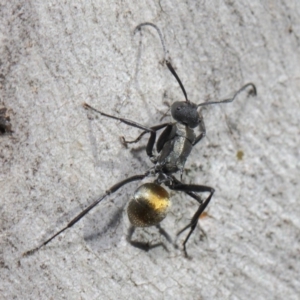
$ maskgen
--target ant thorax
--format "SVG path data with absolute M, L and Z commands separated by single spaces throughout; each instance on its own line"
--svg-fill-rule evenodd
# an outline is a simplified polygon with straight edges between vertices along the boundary
M 172 130 L 170 134 L 169 139 L 164 145 L 163 149 L 159 154 L 157 158 L 157 166 L 161 166 L 161 170 L 166 173 L 175 173 L 178 171 L 182 171 L 184 167 L 186 161 L 190 153 L 191 153 L 196 136 L 193 130 L 187 126 L 179 123 L 175 123 L 177 124 L 172 127 Z

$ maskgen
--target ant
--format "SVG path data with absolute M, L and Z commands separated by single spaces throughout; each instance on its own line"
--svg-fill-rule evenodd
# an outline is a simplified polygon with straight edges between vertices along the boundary
M 127 119 L 110 115 L 96 109 L 86 103 L 82 104 L 84 108 L 89 109 L 105 117 L 113 119 L 144 131 L 133 141 L 126 141 L 123 137 L 123 143 L 127 144 L 132 143 L 136 143 L 146 134 L 150 134 L 146 148 L 146 152 L 154 166 L 142 174 L 132 176 L 121 181 L 112 186 L 101 196 L 69 222 L 65 227 L 53 235 L 39 246 L 25 253 L 24 256 L 30 255 L 46 245 L 56 237 L 66 230 L 74 225 L 103 200 L 130 182 L 139 181 L 149 176 L 154 176 L 155 180 L 152 182 L 145 183 L 138 187 L 128 205 L 127 210 L 130 223 L 135 227 L 145 227 L 157 225 L 166 217 L 170 203 L 170 198 L 168 192 L 162 185 L 166 185 L 170 190 L 183 192 L 197 201 L 199 205 L 189 224 L 179 231 L 178 235 L 188 229 L 190 229 L 183 243 L 183 250 L 187 257 L 186 245 L 198 222 L 199 218 L 209 203 L 215 191 L 212 187 L 203 185 L 185 184 L 182 181 L 182 175 L 186 161 L 192 150 L 206 135 L 206 131 L 203 117 L 197 108 L 209 105 L 227 103 L 233 102 L 240 93 L 249 87 L 251 87 L 249 94 L 256 95 L 256 86 L 252 83 L 247 83 L 235 93 L 233 97 L 221 101 L 207 102 L 196 104 L 188 100 L 187 94 L 182 83 L 167 57 L 167 53 L 163 37 L 159 28 L 154 24 L 146 22 L 141 24 L 136 27 L 134 33 L 141 30 L 142 27 L 147 26 L 153 27 L 157 32 L 160 38 L 164 53 L 164 60 L 169 70 L 177 81 L 185 97 L 185 101 L 174 102 L 171 106 L 171 115 L 175 121 L 148 127 Z M 199 197 L 198 193 L 210 193 L 204 201 Z M 179 171 L 181 175 L 181 181 L 173 175 Z M 164 129 L 157 140 L 156 139 L 157 132 Z M 197 136 L 194 130 L 197 126 L 200 132 Z M 154 154 L 154 145 L 157 151 Z

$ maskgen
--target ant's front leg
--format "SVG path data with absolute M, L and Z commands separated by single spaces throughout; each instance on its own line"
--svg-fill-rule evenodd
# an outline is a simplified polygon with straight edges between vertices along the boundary
M 143 136 L 147 133 L 148 133 L 148 131 L 144 131 L 134 140 L 129 141 L 125 140 L 124 136 L 123 136 L 120 138 L 123 145 L 127 148 L 127 144 L 130 144 L 139 142 Z
M 126 139 L 122 136 L 121 138 L 122 142 L 126 147 L 128 143 L 129 144 L 130 144 L 139 142 L 144 135 L 150 131 L 144 131 L 135 139 L 130 141 L 124 140 Z M 170 124 L 168 123 L 162 123 L 164 124 L 160 124 L 155 126 L 150 127 L 151 130 L 156 131 L 157 131 L 167 126 L 168 125 Z
M 121 139 L 121 140 L 124 145 L 127 146 L 127 144 L 131 143 L 135 143 L 139 141 L 142 137 L 144 135 L 147 133 L 150 133 L 150 135 L 146 148 L 146 152 L 150 159 L 153 158 L 153 150 L 156 140 L 156 132 L 161 129 L 165 127 L 166 127 L 166 129 L 163 133 L 162 136 L 164 136 L 166 131 L 168 132 L 172 125 L 171 123 L 164 123 L 154 126 L 153 126 L 149 128 L 153 131 L 143 131 L 135 140 L 131 141 L 126 141 L 123 136 Z M 159 153 L 162 147 L 160 145 L 162 144 L 161 137 L 160 137 L 157 143 L 157 150 Z
M 199 126 L 200 134 L 196 137 L 194 143 L 193 141 L 193 146 L 195 146 L 199 141 L 200 143 L 200 140 L 206 136 L 206 131 L 205 124 L 203 120 L 202 116 L 201 114 L 200 123 L 199 121 Z

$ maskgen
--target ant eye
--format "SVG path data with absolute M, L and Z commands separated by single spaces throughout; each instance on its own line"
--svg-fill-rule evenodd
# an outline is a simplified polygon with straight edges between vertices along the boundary
M 181 107 L 177 107 L 177 111 L 181 110 Z

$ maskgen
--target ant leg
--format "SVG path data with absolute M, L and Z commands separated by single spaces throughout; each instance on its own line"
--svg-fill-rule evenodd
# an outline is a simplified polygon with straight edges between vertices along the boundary
M 124 139 L 126 138 L 122 137 L 121 136 L 122 142 L 124 145 L 128 144 L 135 143 L 139 142 L 142 137 L 147 133 L 150 131 L 143 131 L 135 140 L 129 141 L 128 141 Z M 164 124 L 160 124 L 155 126 L 150 127 L 153 131 L 157 131 L 169 125 L 171 123 L 162 123 Z
M 200 204 L 199 208 L 198 209 L 195 213 L 191 220 L 191 222 L 181 230 L 179 231 L 177 235 L 179 235 L 184 231 L 189 228 L 190 228 L 190 230 L 186 238 L 183 243 L 184 251 L 187 257 L 186 245 L 198 222 L 199 218 L 209 203 L 215 191 L 214 189 L 208 186 L 197 185 L 193 185 L 179 184 L 177 179 L 174 186 L 170 186 L 170 189 L 178 191 L 181 191 L 186 193 L 197 200 Z M 203 201 L 203 203 L 200 197 L 198 201 L 195 196 L 198 196 L 193 193 L 194 192 L 198 192 L 196 193 L 203 192 L 208 192 L 210 193 L 208 197 Z
M 163 124 L 157 125 L 150 128 L 152 131 L 151 130 L 150 135 L 146 148 L 146 152 L 148 156 L 148 157 L 153 158 L 153 150 L 156 139 L 156 131 L 157 131 L 165 127 L 167 127 L 163 133 L 164 134 L 171 125 L 171 129 L 172 127 L 173 126 L 169 123 L 165 123 Z M 144 131 L 137 139 L 138 139 L 147 132 Z M 158 145 L 160 141 L 161 143 L 161 138 L 160 140 L 159 138 Z
M 146 148 L 147 155 L 151 158 L 153 157 L 153 148 L 155 143 L 156 137 L 156 131 L 157 131 L 169 125 L 171 123 L 166 123 L 151 127 L 147 127 L 145 126 L 130 120 L 113 116 L 100 111 L 92 107 L 86 103 L 83 104 L 84 107 L 92 110 L 102 115 L 119 121 L 131 126 L 144 130 L 136 140 L 132 141 L 133 142 L 139 141 L 144 134 L 149 133 L 150 133 L 150 137 Z M 122 141 L 126 146 L 126 142 L 127 143 L 123 137 Z
M 134 127 L 144 130 L 147 132 L 153 132 L 153 129 L 150 128 L 135 122 L 128 119 L 116 117 L 105 113 L 98 110 L 92 107 L 86 103 L 84 103 L 83 106 L 84 108 L 93 110 L 94 111 L 100 114 L 109 118 L 110 118 L 114 119 L 131 126 Z
M 149 132 L 146 131 L 144 131 L 134 140 L 129 141 L 125 140 L 124 136 L 121 137 L 121 140 L 124 145 L 127 146 L 127 144 L 130 144 L 139 142 L 142 137 L 147 133 Z
M 160 225 L 161 224 L 157 224 L 156 226 L 159 231 L 160 234 L 165 237 L 168 242 L 171 243 L 172 243 L 172 240 L 170 236 Z
M 139 180 L 141 180 L 147 176 L 149 175 L 149 171 L 145 173 L 145 174 L 133 176 L 121 181 L 118 183 L 114 185 L 109 189 L 100 197 L 90 205 L 86 208 L 74 218 L 63 228 L 59 231 L 53 235 L 39 246 L 35 248 L 24 253 L 23 256 L 26 256 L 31 255 L 41 248 L 46 245 L 56 237 L 66 230 L 74 225 L 91 210 L 105 198 L 110 195 L 117 191 L 120 188 L 128 183 Z
M 169 127 L 172 126 L 170 123 L 166 123 L 159 125 L 155 126 L 155 127 L 153 132 L 150 132 L 150 137 L 147 144 L 146 148 L 146 152 L 150 159 L 153 158 L 153 149 L 156 139 L 156 131 L 164 127 L 167 127 L 162 134 L 164 134 Z M 158 143 L 162 141 L 161 140 L 160 137 Z M 152 126 L 151 128 L 153 128 Z
M 200 143 L 200 140 L 206 136 L 206 130 L 204 122 L 202 118 L 202 116 L 199 124 L 199 129 L 201 133 L 196 137 L 194 142 L 193 145 L 194 147 L 199 141 Z
M 131 244 L 134 247 L 142 250 L 146 252 L 150 251 L 149 250 L 162 246 L 167 252 L 167 249 L 165 245 L 162 242 L 154 244 L 151 245 L 149 242 L 141 242 L 132 240 L 132 237 L 135 231 L 136 227 L 132 226 L 130 226 L 127 236 L 127 242 Z M 170 239 L 169 235 L 159 226 L 155 226 L 159 229 L 159 233 L 166 237 L 167 240 L 170 241 L 169 239 Z
M 149 243 L 145 242 L 146 243 L 142 242 L 134 241 L 133 242 L 132 237 L 134 233 L 136 228 L 134 226 L 130 226 L 126 239 L 128 243 L 129 243 L 134 247 L 142 250 L 146 252 L 149 251 L 149 247 L 150 247 Z
M 174 136 L 170 136 L 171 133 L 173 128 L 173 124 L 171 123 L 169 123 L 159 137 L 157 142 L 156 147 L 158 153 L 162 150 L 166 142 L 172 138 Z
M 203 202 L 203 201 L 198 195 L 193 192 L 189 191 L 184 191 L 185 193 L 194 199 L 200 204 L 204 203 Z M 176 185 L 182 185 L 182 182 L 181 182 L 173 176 L 172 177 L 172 178 Z

